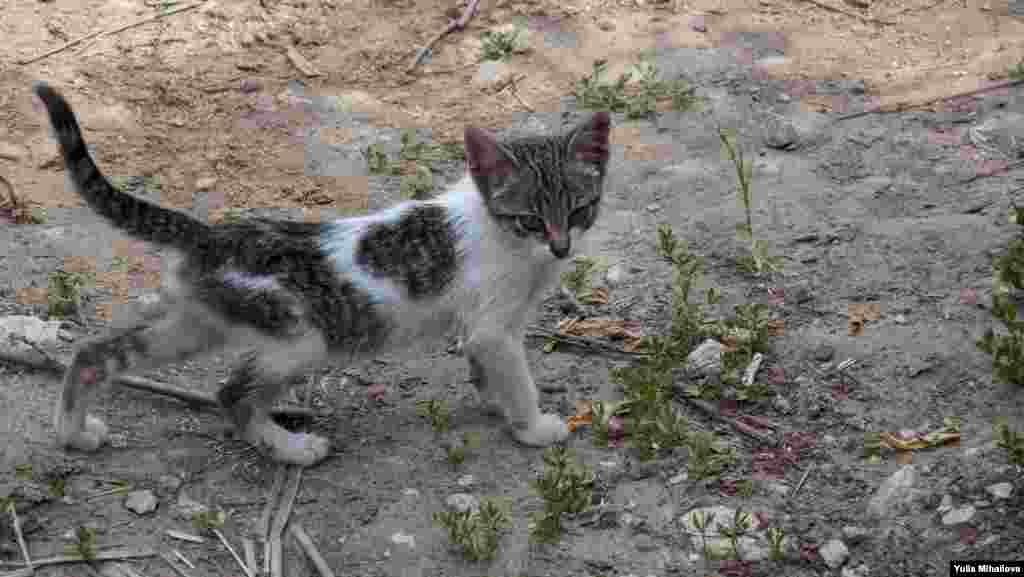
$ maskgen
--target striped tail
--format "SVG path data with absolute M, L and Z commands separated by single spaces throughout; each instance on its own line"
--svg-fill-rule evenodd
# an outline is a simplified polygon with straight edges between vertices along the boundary
M 94 211 L 125 232 L 142 240 L 186 250 L 208 239 L 209 226 L 187 214 L 160 206 L 119 190 L 101 173 L 88 152 L 75 116 L 70 106 L 61 94 L 44 82 L 37 82 L 31 87 L 34 94 L 46 107 L 53 136 L 58 142 L 70 179 L 78 193 Z

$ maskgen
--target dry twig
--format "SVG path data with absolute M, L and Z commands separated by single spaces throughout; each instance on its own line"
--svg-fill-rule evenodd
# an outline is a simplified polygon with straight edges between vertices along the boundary
M 129 547 L 118 547 L 109 549 L 96 551 L 93 561 L 115 561 L 128 559 L 152 557 L 157 556 L 156 552 L 149 548 Z M 83 563 L 88 561 L 80 555 L 63 555 L 61 556 L 50 557 L 33 560 L 33 564 L 36 568 L 53 565 L 77 563 Z M 21 563 L 0 562 L 0 566 L 5 566 L 26 567 Z
M 457 20 L 452 20 L 445 29 L 434 37 L 424 46 L 419 50 L 411 63 L 406 69 L 406 73 L 411 73 L 420 63 L 433 46 L 443 38 L 454 31 L 463 29 L 477 10 L 480 0 L 470 0 L 467 6 Z
M 900 102 L 896 103 L 879 105 L 860 112 L 847 114 L 839 117 L 832 122 L 835 123 L 877 113 L 885 113 L 902 112 L 913 108 L 924 107 L 939 102 L 943 102 L 959 98 L 971 96 L 1001 89 L 1008 88 L 1024 84 L 1024 79 L 1017 79 L 1004 82 L 991 86 L 941 97 L 926 100 L 916 103 L 912 103 Z
M 272 485 L 270 494 L 268 498 L 260 520 L 258 538 L 264 543 L 263 554 L 263 573 L 270 573 L 270 567 L 271 556 L 270 545 L 270 530 L 272 517 L 287 476 L 287 467 L 283 466 L 278 466 L 275 472 L 275 476 Z
M 297 521 L 289 524 L 289 531 L 305 552 L 317 569 L 321 577 L 334 577 L 334 573 L 320 554 L 312 540 Z
M 525 338 L 545 339 L 554 339 L 560 343 L 584 349 L 606 353 L 615 354 L 633 358 L 645 356 L 643 353 L 627 351 L 599 340 L 586 337 L 573 336 L 564 334 L 539 327 L 531 327 L 527 333 Z
M 280 506 L 274 519 L 270 535 L 270 572 L 273 577 L 283 577 L 283 560 L 282 537 L 285 528 L 288 523 L 294 504 L 300 488 L 303 468 L 299 466 L 289 467 L 291 475 L 283 491 Z
M 323 73 L 318 70 L 293 46 L 289 46 L 286 51 L 286 54 L 290 62 L 300 71 L 308 77 L 318 77 L 323 76 Z
M 809 475 L 814 467 L 814 463 L 811 463 L 805 471 L 797 485 L 792 492 L 789 497 L 791 499 L 795 498 L 796 494 L 802 487 L 805 483 Z
M 255 542 L 250 538 L 244 536 L 243 541 L 243 548 L 246 564 L 253 575 L 259 572 L 258 566 L 256 560 Z
M 159 555 L 180 577 L 192 577 L 185 569 L 179 566 L 175 559 L 166 553 L 161 552 Z
M 92 38 L 110 36 L 163 18 L 172 15 L 196 8 L 204 4 L 205 0 L 196 3 L 161 12 L 149 17 L 141 19 L 131 23 L 105 31 L 96 31 L 73 40 L 61 46 L 34 57 L 24 60 L 18 61 L 18 65 L 25 65 L 33 63 L 64 51 Z
M 834 6 L 819 0 L 804 0 L 814 5 L 824 9 L 858 19 L 866 23 L 869 23 L 889 26 L 897 24 L 897 22 L 881 20 L 875 18 L 869 17 Z
M 236 562 L 246 575 L 248 577 L 255 577 L 247 565 L 238 554 L 226 538 L 221 530 L 217 528 L 213 528 L 212 530 L 224 546 L 229 552 Z
M 34 571 L 34 565 L 30 557 L 21 527 L 20 521 L 17 514 L 15 504 L 12 500 L 8 506 L 12 519 L 12 523 L 15 533 L 17 541 L 25 562 L 26 568 Z

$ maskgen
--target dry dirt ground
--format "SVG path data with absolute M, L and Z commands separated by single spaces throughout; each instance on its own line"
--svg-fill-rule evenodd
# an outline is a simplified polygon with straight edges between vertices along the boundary
M 413 128 L 418 138 L 458 144 L 465 124 L 554 130 L 575 115 L 572 86 L 600 57 L 615 75 L 648 49 L 664 78 L 685 78 L 706 102 L 697 110 L 631 121 L 615 116 L 613 163 L 606 209 L 587 250 L 626 273 L 608 283 L 613 305 L 589 307 L 589 315 L 636 321 L 649 333 L 665 327 L 670 272 L 653 251 L 655 225 L 668 222 L 707 261 L 705 284 L 723 291 L 725 310 L 740 302 L 771 302 L 772 317 L 785 323 L 758 379 L 772 375 L 768 400 L 720 409 L 769 421 L 786 458 L 682 404 L 693 428 L 712 430 L 740 456 L 713 484 L 688 480 L 683 452 L 641 465 L 629 450 L 593 446 L 584 428 L 569 442 L 578 459 L 595 470 L 609 514 L 569 532 L 557 546 L 533 545 L 526 524 L 542 504 L 529 485 L 541 466 L 541 452 L 517 446 L 476 411 L 463 361 L 443 352 L 408 355 L 313 375 L 306 391 L 315 405 L 335 413 L 312 424 L 336 443 L 333 458 L 305 473 L 294 513 L 338 576 L 547 575 L 946 575 L 950 559 L 1024 559 L 1024 486 L 992 441 L 993 417 L 1024 427 L 1022 391 L 992 381 L 990 360 L 972 344 L 987 326 L 992 256 L 1015 234 L 1005 215 L 1021 176 L 1012 170 L 983 175 L 1020 153 L 1013 137 L 987 148 L 975 137 L 996 132 L 1012 137 L 1024 107 L 1014 88 L 932 105 L 936 98 L 992 84 L 1024 56 L 1024 22 L 1015 6 L 986 1 L 696 0 L 689 2 L 484 2 L 467 29 L 445 38 L 412 74 L 404 71 L 417 49 L 463 9 L 455 1 L 215 1 L 119 32 L 95 36 L 54 55 L 24 63 L 67 42 L 187 4 L 138 0 L 7 0 L 0 23 L 0 173 L 23 200 L 48 210 L 45 224 L 1 225 L 0 313 L 45 315 L 46 275 L 58 268 L 94 271 L 100 282 L 86 292 L 85 323 L 66 325 L 76 340 L 99 332 L 159 283 L 160 252 L 114 233 L 71 194 L 28 93 L 32 80 L 43 79 L 62 89 L 77 109 L 99 164 L 111 175 L 158 178 L 158 200 L 216 221 L 227 208 L 272 211 L 307 220 L 377 208 L 398 200 L 398 177 L 369 176 L 361 152 L 370 143 L 396 153 L 400 131 Z M 271 465 L 229 437 L 217 417 L 159 397 L 120 389 L 104 411 L 117 434 L 115 445 L 91 457 L 57 451 L 50 416 L 58 381 L 11 364 L 2 371 L 3 476 L 15 499 L 32 556 L 60 554 L 79 525 L 94 528 L 98 546 L 147 545 L 192 559 L 192 575 L 241 575 L 229 554 L 215 539 L 200 545 L 169 539 L 166 529 L 191 531 L 187 513 L 193 502 L 228 511 L 225 534 L 235 542 L 256 526 L 274 475 Z M 785 561 L 726 566 L 706 559 L 682 519 L 693 508 L 719 505 L 756 513 L 759 524 L 782 528 L 791 539 Z M 430 519 L 457 492 L 508 498 L 514 521 L 492 563 L 464 563 Z M 578 400 L 619 398 L 608 372 L 623 360 L 564 348 L 545 354 L 533 340 L 529 354 L 546 406 L 569 416 Z M 738 271 L 735 226 L 740 221 L 730 168 L 720 155 L 717 122 L 736 129 L 755 162 L 754 229 L 784 261 L 782 273 L 758 279 Z M 949 415 L 961 418 L 963 443 L 869 463 L 860 456 L 866 432 L 938 429 Z M 480 76 L 480 32 L 512 22 L 526 24 L 531 51 L 515 55 L 499 73 L 518 75 L 514 88 Z M 452 469 L 414 402 L 435 397 L 448 401 L 454 431 L 480 433 L 480 448 Z M 166 369 L 153 378 L 212 391 L 228 366 L 219 360 Z M 157 510 L 141 516 L 125 508 L 113 480 L 156 493 Z M 869 513 L 868 501 L 895 472 L 910 487 L 879 515 Z M 285 539 L 285 575 L 314 575 L 313 567 L 292 539 Z M 856 337 L 848 334 L 848 309 L 868 303 L 880 313 Z M 830 123 L 833 118 L 878 104 L 915 109 Z M 171 567 L 159 557 L 130 562 L 140 575 L 172 576 Z M 63 499 L 24 488 L 58 478 L 63 481 Z M 458 162 L 435 163 L 437 185 L 459 176 Z M 37 575 L 86 575 L 83 564 L 41 568 Z M 537 323 L 551 330 L 561 315 L 551 301 Z M 20 555 L 7 527 L 1 553 L 13 563 Z M 31 465 L 33 481 L 14 479 L 18 465 Z M 773 458 L 787 465 L 768 474 L 757 465 Z M 749 497 L 732 491 L 741 480 L 753 480 Z M 840 376 L 834 367 L 848 358 L 857 362 Z M 309 62 L 296 66 L 290 46 Z

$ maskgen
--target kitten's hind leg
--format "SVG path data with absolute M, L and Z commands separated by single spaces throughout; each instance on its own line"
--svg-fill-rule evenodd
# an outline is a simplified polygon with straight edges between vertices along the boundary
M 317 332 L 311 332 L 287 341 L 275 341 L 259 351 L 247 354 L 233 370 L 228 380 L 218 393 L 219 400 L 241 434 L 251 443 L 268 448 L 273 459 L 284 463 L 311 466 L 326 458 L 329 451 L 329 440 L 315 434 L 295 433 L 286 430 L 271 419 L 269 409 L 285 388 L 290 379 L 324 359 L 327 351 L 323 338 Z
M 477 391 L 484 414 L 505 418 L 505 412 L 502 406 L 500 399 L 496 398 L 495 387 L 489 386 L 483 364 L 476 357 L 467 354 L 466 356 L 470 369 L 470 379 Z
M 539 395 L 529 370 L 522 341 L 507 335 L 490 335 L 478 334 L 471 337 L 467 345 L 467 355 L 475 360 L 488 388 L 493 387 L 497 398 L 501 400 L 504 411 L 515 438 L 522 443 L 531 446 L 546 446 L 565 440 L 569 434 L 567 424 L 557 415 L 540 412 Z
M 133 327 L 112 332 L 108 336 L 87 343 L 78 348 L 64 376 L 61 397 L 56 407 L 55 422 L 58 440 L 61 446 L 87 451 L 96 451 L 107 438 L 107 427 L 100 418 L 87 414 L 88 402 L 101 385 L 109 385 L 115 376 L 128 370 L 148 370 L 176 360 L 183 360 L 224 344 L 224 331 L 202 312 L 181 307 L 164 309 L 159 315 L 151 316 Z

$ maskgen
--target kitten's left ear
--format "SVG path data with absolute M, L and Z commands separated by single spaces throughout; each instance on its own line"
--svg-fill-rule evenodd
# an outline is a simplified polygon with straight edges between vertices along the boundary
M 574 129 L 569 141 L 570 151 L 574 159 L 603 167 L 608 161 L 609 153 L 610 117 L 608 112 L 602 111 L 594 114 L 586 121 L 582 123 Z

